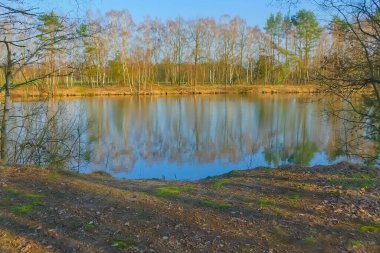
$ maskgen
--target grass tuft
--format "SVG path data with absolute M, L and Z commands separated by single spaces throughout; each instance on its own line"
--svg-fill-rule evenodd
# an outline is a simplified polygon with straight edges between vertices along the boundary
M 373 189 L 376 185 L 376 178 L 368 174 L 362 173 L 357 173 L 350 176 L 346 177 L 330 179 L 330 182 L 335 185 L 339 185 L 346 189 L 358 189 L 356 188 Z
M 35 206 L 31 204 L 28 204 L 26 205 L 11 207 L 11 211 L 15 213 L 16 214 L 24 215 L 29 213 L 33 211 L 35 207 Z
M 353 248 L 355 249 L 356 248 L 362 247 L 363 245 L 363 243 L 361 241 L 357 240 L 349 240 L 349 245 Z
M 294 207 L 299 208 L 302 206 L 301 203 L 301 197 L 297 194 L 289 196 L 289 200 L 290 204 Z
M 40 199 L 46 197 L 46 196 L 42 194 L 30 193 L 24 193 L 26 194 L 22 194 L 22 196 L 30 199 Z
M 158 196 L 165 197 L 170 197 L 177 196 L 181 194 L 181 189 L 177 186 L 162 186 L 164 187 L 160 187 L 155 190 L 155 194 Z
M 12 188 L 7 188 L 9 189 L 6 189 L 7 196 L 8 194 L 11 198 L 12 197 L 19 195 L 21 193 L 17 190 Z
M 8 199 L 12 198 L 16 198 L 23 204 L 19 205 L 15 205 L 8 201 L 11 205 L 10 209 L 13 213 L 21 215 L 23 215 L 27 214 L 31 212 L 37 207 L 41 205 L 42 205 L 42 199 L 46 196 L 42 194 L 32 193 L 24 193 L 17 190 L 11 188 L 6 190 L 8 196 L 7 197 Z
M 271 205 L 271 201 L 267 198 L 261 198 L 258 200 L 258 204 L 261 206 L 259 207 L 265 207 Z
M 96 229 L 96 225 L 93 223 L 87 223 L 89 224 L 85 224 L 83 227 L 84 231 L 88 232 L 92 232 Z
M 309 236 L 305 238 L 304 241 L 306 244 L 315 244 L 317 241 L 315 237 L 313 236 Z
M 131 240 L 126 240 L 128 241 L 117 239 L 112 239 L 114 240 L 110 240 L 110 242 L 109 242 L 112 247 L 115 247 L 119 249 L 126 249 L 132 247 L 137 246 L 137 243 Z
M 224 179 L 220 179 L 212 183 L 212 186 L 217 187 L 223 187 L 225 184 L 233 182 L 232 181 L 231 179 L 223 178 Z
M 376 233 L 380 232 L 380 224 L 376 224 L 374 225 L 370 225 L 362 226 L 360 227 L 360 231 L 365 232 L 378 232 Z
M 16 214 L 23 215 L 25 215 L 31 212 L 37 207 L 43 204 L 42 203 L 40 200 L 33 200 L 32 202 L 24 205 L 10 207 L 12 208 L 10 210 Z

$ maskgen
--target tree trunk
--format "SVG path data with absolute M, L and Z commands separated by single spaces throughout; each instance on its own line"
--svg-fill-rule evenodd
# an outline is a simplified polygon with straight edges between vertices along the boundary
M 4 101 L 2 118 L 1 125 L 1 140 L 0 153 L 0 157 L 2 164 L 6 164 L 7 162 L 7 157 L 6 153 L 7 145 L 7 126 L 9 115 L 9 108 L 10 100 L 9 91 L 6 91 L 6 95 L 4 97 Z
M 5 42 L 5 44 L 7 51 L 7 61 L 6 65 L 4 69 L 5 78 L 5 82 L 4 86 L 5 92 L 3 110 L 1 125 L 1 131 L 0 160 L 4 165 L 7 161 L 6 151 L 7 145 L 7 127 L 9 115 L 10 93 L 10 88 L 13 81 L 13 76 L 12 69 L 13 65 L 12 56 L 12 52 L 9 44 Z

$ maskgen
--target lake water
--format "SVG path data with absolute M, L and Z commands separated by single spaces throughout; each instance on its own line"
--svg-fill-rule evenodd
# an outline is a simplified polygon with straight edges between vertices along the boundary
M 119 178 L 139 179 L 146 178 L 159 178 L 185 180 L 194 180 L 222 174 L 234 170 L 253 168 L 259 166 L 273 167 L 285 164 L 298 164 L 307 166 L 331 164 L 346 159 L 341 150 L 341 144 L 347 133 L 342 122 L 324 116 L 323 112 L 331 99 L 310 96 L 278 95 L 209 95 L 187 96 L 139 96 L 87 98 L 60 100 L 73 112 L 80 112 L 81 121 L 87 122 L 89 127 L 84 136 L 90 151 L 90 162 L 80 168 L 85 173 L 97 170 L 103 170 Z

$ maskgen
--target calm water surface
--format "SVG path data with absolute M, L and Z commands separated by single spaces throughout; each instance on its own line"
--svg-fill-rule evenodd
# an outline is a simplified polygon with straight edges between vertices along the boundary
M 119 178 L 139 179 L 144 178 L 156 178 L 193 180 L 221 174 L 237 169 L 245 169 L 260 166 L 272 167 L 284 164 L 297 164 L 310 166 L 320 164 L 331 164 L 345 159 L 340 150 L 340 143 L 347 134 L 342 123 L 322 115 L 329 99 L 314 97 L 278 95 L 209 96 L 177 96 L 157 97 L 141 96 L 74 99 L 59 101 L 66 104 L 70 110 L 80 111 L 81 120 L 89 122 L 89 128 L 85 134 L 85 138 L 89 143 L 88 147 L 91 151 L 90 162 L 80 169 L 85 173 L 97 170 L 104 170 Z

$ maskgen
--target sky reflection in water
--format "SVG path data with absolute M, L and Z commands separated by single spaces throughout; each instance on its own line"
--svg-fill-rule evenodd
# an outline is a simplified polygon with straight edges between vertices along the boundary
M 80 108 L 83 120 L 89 120 L 90 127 L 84 138 L 90 142 L 91 162 L 82 168 L 82 172 L 90 172 L 96 170 L 104 170 L 116 177 L 133 179 L 154 178 L 193 180 L 221 174 L 237 169 L 245 169 L 260 166 L 275 166 L 292 163 L 310 166 L 320 164 L 330 164 L 345 159 L 340 152 L 339 146 L 344 136 L 343 122 L 323 116 L 322 111 L 328 103 L 328 97 L 321 100 L 317 97 L 278 95 L 242 96 L 209 95 L 205 96 L 141 96 L 77 99 L 64 101 L 69 107 Z

